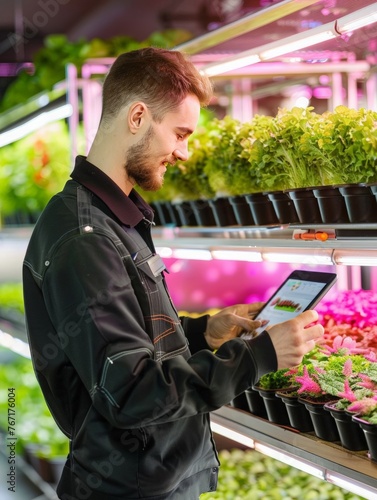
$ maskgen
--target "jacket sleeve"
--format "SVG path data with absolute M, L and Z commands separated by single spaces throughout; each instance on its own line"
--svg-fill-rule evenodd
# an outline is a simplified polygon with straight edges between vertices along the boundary
M 256 382 L 265 372 L 275 370 L 277 365 L 275 352 L 267 331 L 252 340 L 235 339 L 227 342 L 214 354 L 208 349 L 200 349 L 188 359 L 180 355 L 160 361 L 154 360 L 154 345 L 146 332 L 143 315 L 132 285 L 132 281 L 112 240 L 94 233 L 74 238 L 60 247 L 54 254 L 43 282 L 43 290 L 49 316 L 58 336 L 60 332 L 74 326 L 76 335 L 62 345 L 67 358 L 74 368 L 86 388 L 97 411 L 113 425 L 119 428 L 130 428 L 163 423 L 197 414 L 211 411 L 225 404 Z
M 209 315 L 204 315 L 197 318 L 181 317 L 181 323 L 185 333 L 187 339 L 189 343 L 190 350 L 193 354 L 203 349 L 210 349 L 205 339 L 204 333 L 206 329 Z

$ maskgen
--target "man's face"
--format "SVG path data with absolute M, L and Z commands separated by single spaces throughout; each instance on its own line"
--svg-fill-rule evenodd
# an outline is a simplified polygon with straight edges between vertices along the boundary
M 151 120 L 148 128 L 139 142 L 129 148 L 127 152 L 127 159 L 125 167 L 128 177 L 133 179 L 138 186 L 147 191 L 154 191 L 162 188 L 164 175 L 168 164 L 173 164 L 179 159 L 185 161 L 188 156 L 188 138 L 196 128 L 200 112 L 200 105 L 196 96 L 188 95 L 175 110 L 167 113 L 164 117 L 162 121 L 158 123 Z

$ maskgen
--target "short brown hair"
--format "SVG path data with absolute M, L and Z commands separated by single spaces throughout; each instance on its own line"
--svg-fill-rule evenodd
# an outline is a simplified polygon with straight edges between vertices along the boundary
M 149 108 L 155 121 L 161 121 L 165 113 L 177 107 L 188 94 L 193 94 L 197 96 L 201 106 L 207 106 L 212 96 L 212 86 L 210 80 L 199 72 L 196 68 L 181 52 L 149 47 L 121 54 L 112 65 L 103 85 L 103 105 L 102 118 L 106 119 L 115 116 L 121 108 L 132 102 L 142 100 Z

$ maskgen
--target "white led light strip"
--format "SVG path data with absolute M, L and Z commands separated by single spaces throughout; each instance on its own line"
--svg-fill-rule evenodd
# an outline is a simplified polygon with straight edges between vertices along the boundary
M 273 447 L 257 442 L 255 442 L 254 449 L 265 455 L 280 461 L 289 465 L 295 468 L 310 474 L 316 477 L 321 479 L 325 479 L 325 470 L 319 467 L 317 467 L 304 460 L 301 458 L 297 458 L 285 452 L 283 452 Z
M 213 432 L 250 448 L 254 448 L 254 440 L 243 434 L 239 433 L 221 425 L 211 421 L 211 428 Z
M 7 348 L 16 353 L 26 358 L 31 359 L 30 349 L 29 345 L 20 339 L 15 338 L 9 334 L 4 332 L 0 330 L 0 346 Z
M 366 485 L 357 481 L 349 479 L 336 473 L 332 472 L 326 472 L 326 480 L 331 483 L 337 486 L 347 490 L 358 495 L 368 500 L 376 500 L 377 496 L 375 489 L 370 488 Z
M 218 75 L 263 61 L 275 58 L 279 56 L 309 47 L 371 24 L 377 22 L 377 2 L 367 7 L 358 10 L 335 21 L 294 35 L 282 40 L 244 51 L 235 56 L 229 57 L 214 63 L 209 64 L 200 68 L 200 71 L 210 76 L 214 76 Z
M 0 148 L 20 139 L 50 123 L 56 121 L 67 118 L 72 115 L 72 108 L 71 104 L 66 104 L 49 111 L 44 111 L 35 117 L 20 125 L 16 126 L 9 130 L 0 134 Z

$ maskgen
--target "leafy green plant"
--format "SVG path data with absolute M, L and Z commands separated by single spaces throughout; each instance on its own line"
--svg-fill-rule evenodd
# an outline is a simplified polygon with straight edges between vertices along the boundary
M 0 285 L 0 308 L 4 310 L 11 310 L 23 314 L 24 310 L 23 291 L 21 283 L 4 283 Z
M 247 156 L 262 185 L 270 189 L 283 189 L 347 183 L 372 182 L 377 179 L 377 113 L 363 109 L 355 110 L 339 105 L 333 112 L 326 112 L 321 115 L 314 112 L 312 107 L 305 108 L 280 109 L 275 117 L 255 116 L 252 121 L 250 137 L 242 142 L 246 150 L 242 153 Z
M 323 184 L 324 172 L 319 169 L 317 163 L 310 163 L 302 146 L 313 125 L 320 117 L 310 108 L 301 108 L 295 107 L 290 110 L 280 109 L 275 117 L 255 116 L 251 123 L 250 136 L 242 142 L 244 149 L 242 156 L 248 159 L 261 190 L 282 190 L 292 188 L 298 188 Z
M 294 382 L 298 387 L 297 394 L 315 399 L 321 399 L 331 397 L 337 399 L 336 408 L 341 409 L 347 409 L 353 401 L 373 396 L 374 384 L 377 389 L 377 365 L 375 356 L 358 347 L 355 341 L 347 337 L 338 336 L 334 340 L 332 346 L 317 347 L 315 355 L 310 356 L 311 360 L 309 364 L 293 369 L 289 372 L 293 378 Z
M 259 380 L 257 384 L 260 388 L 268 390 L 284 389 L 288 388 L 292 386 L 292 382 L 289 371 L 288 369 L 281 369 L 276 371 L 268 373 L 262 376 Z
M 227 116 L 221 120 L 215 120 L 214 126 L 209 135 L 209 143 L 207 146 L 208 151 L 205 168 L 209 181 L 211 187 L 216 194 L 240 195 L 252 192 L 258 189 L 255 184 L 253 176 L 253 172 L 247 160 L 243 154 L 244 147 L 243 140 L 249 137 L 251 123 L 246 123 L 242 124 L 239 120 Z
M 370 110 L 361 109 L 357 110 L 348 108 L 344 106 L 339 106 L 332 112 L 327 112 L 317 117 L 302 138 L 302 150 L 310 164 L 314 164 L 323 174 L 323 184 L 361 183 L 377 181 L 377 112 Z
M 16 396 L 16 414 L 17 416 L 16 425 L 18 441 L 18 446 L 25 447 L 32 445 L 38 449 L 39 455 L 48 458 L 67 455 L 69 444 L 68 439 L 58 428 L 46 404 L 33 370 L 32 364 L 30 360 L 17 355 L 11 362 L 4 363 L 0 364 L 0 428 L 7 430 L 7 388 L 14 388 Z
M 361 497 L 290 466 L 253 450 L 244 450 L 232 449 L 230 450 L 220 450 L 219 457 L 221 464 L 217 491 L 200 495 L 200 500 L 292 500 L 296 499 L 303 500 L 362 500 Z
M 2 192 L 0 209 L 3 216 L 19 211 L 28 213 L 39 212 L 44 208 L 51 196 L 61 189 L 68 178 L 70 170 L 69 139 L 67 127 L 64 122 L 60 121 L 49 125 L 38 132 L 5 147 L 1 152 L 0 183 Z

